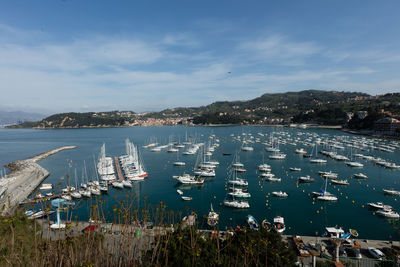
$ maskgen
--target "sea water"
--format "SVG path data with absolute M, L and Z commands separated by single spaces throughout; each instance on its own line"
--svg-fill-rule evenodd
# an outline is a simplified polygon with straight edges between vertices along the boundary
M 284 217 L 287 228 L 286 234 L 321 235 L 327 226 L 339 226 L 346 230 L 350 228 L 358 230 L 361 238 L 394 240 L 399 238 L 398 223 L 375 215 L 373 210 L 369 209 L 367 203 L 381 201 L 393 207 L 395 211 L 400 211 L 400 197 L 383 195 L 382 189 L 392 188 L 400 191 L 400 170 L 390 170 L 361 159 L 356 160 L 364 164 L 364 168 L 350 168 L 342 162 L 331 159 L 325 164 L 311 164 L 308 159 L 294 153 L 294 149 L 304 147 L 309 153 L 313 148 L 299 144 L 295 146 L 287 144 L 279 147 L 287 156 L 285 160 L 270 160 L 262 142 L 268 141 L 268 137 L 257 135 L 285 132 L 292 138 L 296 138 L 298 133 L 303 133 L 301 140 L 305 139 L 306 134 L 316 134 L 324 139 L 339 136 L 355 137 L 337 130 L 317 129 L 297 129 L 278 127 L 249 127 L 245 126 L 227 127 L 200 127 L 164 126 L 162 127 L 143 127 L 84 129 L 32 130 L 24 129 L 12 130 L 4 129 L 0 130 L 0 162 L 1 166 L 18 159 L 24 159 L 61 146 L 76 145 L 76 149 L 63 151 L 38 162 L 52 174 L 43 182 L 53 184 L 56 191 L 60 188 L 65 188 L 68 181 L 71 185 L 75 186 L 75 170 L 80 185 L 85 162 L 87 176 L 91 179 L 96 177 L 94 165 L 100 152 L 101 144 L 106 143 L 106 155 L 114 157 L 125 154 L 125 139 L 128 138 L 139 147 L 140 154 L 149 177 L 144 181 L 134 183 L 132 189 L 116 189 L 110 186 L 108 194 L 101 195 L 103 213 L 107 219 L 112 220 L 116 209 L 123 200 L 133 201 L 133 208 L 142 208 L 145 204 L 155 206 L 162 201 L 167 209 L 183 216 L 193 211 L 197 213 L 201 225 L 205 227 L 202 218 L 209 212 L 211 202 L 215 210 L 220 212 L 220 229 L 243 225 L 248 214 L 252 215 L 261 222 L 264 218 L 270 221 L 277 215 Z M 177 159 L 176 153 L 154 152 L 142 147 L 155 139 L 160 144 L 166 144 L 172 141 L 185 141 L 186 137 L 196 138 L 194 142 L 207 142 L 211 133 L 220 140 L 220 145 L 213 154 L 212 159 L 221 162 L 216 169 L 216 178 L 206 178 L 204 185 L 191 187 L 179 186 L 172 176 L 192 172 L 198 155 L 182 156 L 184 149 L 180 149 L 179 160 L 187 162 L 185 167 L 172 166 Z M 222 204 L 227 192 L 227 174 L 236 152 L 247 171 L 242 177 L 247 179 L 249 183 L 248 190 L 252 195 L 249 200 L 250 208 L 244 210 L 228 208 Z M 340 199 L 336 202 L 321 202 L 312 198 L 311 192 L 318 191 L 324 187 L 324 180 L 318 175 L 318 171 L 331 171 L 339 174 L 339 179 L 347 179 L 351 184 L 347 186 L 333 185 L 328 184 L 328 190 Z M 351 152 L 372 155 L 400 164 L 400 152 L 398 148 L 394 153 L 372 150 L 368 152 L 347 148 L 338 152 L 349 157 Z M 77 201 L 73 211 L 73 218 L 80 220 L 88 220 L 91 206 L 98 200 L 93 199 Z M 256 167 L 263 162 L 263 157 L 265 163 L 271 165 L 272 173 L 283 181 L 276 183 L 262 181 Z M 241 143 L 231 136 L 249 136 L 250 134 L 261 141 L 250 144 L 255 151 L 240 151 Z M 297 183 L 298 177 L 306 175 L 313 177 L 317 181 L 307 184 Z M 288 198 L 282 199 L 271 196 L 271 191 L 284 191 L 290 194 Z M 363 180 L 353 179 L 352 174 L 360 172 L 367 174 L 370 178 Z M 176 190 L 184 190 L 184 195 L 193 197 L 193 201 L 182 201 Z M 290 167 L 303 168 L 300 172 L 289 172 Z M 223 153 L 232 153 L 225 157 Z

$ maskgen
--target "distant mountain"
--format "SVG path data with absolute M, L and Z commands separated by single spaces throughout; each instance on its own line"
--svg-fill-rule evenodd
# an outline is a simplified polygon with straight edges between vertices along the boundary
M 40 120 L 45 117 L 45 115 L 36 113 L 32 113 L 20 111 L 0 111 L 0 125 L 20 124 L 20 123 L 32 121 L 36 121 Z
M 248 101 L 231 101 L 215 102 L 206 106 L 187 108 L 183 107 L 167 109 L 160 112 L 144 113 L 137 113 L 130 111 L 95 112 L 79 113 L 66 113 L 56 114 L 37 122 L 22 123 L 11 127 L 26 128 L 32 127 L 41 128 L 70 128 L 93 127 L 112 127 L 142 125 L 170 125 L 182 123 L 207 124 L 279 124 L 292 122 L 299 123 L 314 123 L 322 125 L 346 125 L 353 116 L 358 113 L 369 114 L 375 114 L 374 118 L 378 116 L 389 116 L 400 117 L 400 93 L 372 96 L 364 93 L 314 90 L 305 90 L 305 91 L 270 94 L 266 94 Z

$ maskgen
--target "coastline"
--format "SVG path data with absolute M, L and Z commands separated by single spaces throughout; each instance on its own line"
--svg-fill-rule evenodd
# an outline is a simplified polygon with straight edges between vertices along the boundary
M 37 162 L 61 151 L 76 148 L 76 146 L 65 146 L 45 152 L 28 159 L 15 161 L 8 164 L 6 166 L 11 172 L 2 179 L 0 181 L 1 188 L 0 191 L 0 211 L 1 215 L 6 216 L 12 215 L 15 212 L 16 208 L 20 202 L 24 201 L 41 182 L 51 174 L 48 171 L 39 165 Z

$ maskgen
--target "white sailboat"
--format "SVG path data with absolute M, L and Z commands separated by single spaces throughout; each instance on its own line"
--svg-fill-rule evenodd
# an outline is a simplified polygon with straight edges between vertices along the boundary
M 318 197 L 317 195 L 317 200 L 326 201 L 337 201 L 338 199 L 337 197 L 330 193 L 326 191 L 327 185 L 327 180 L 329 179 L 325 178 L 325 188 L 323 192 Z

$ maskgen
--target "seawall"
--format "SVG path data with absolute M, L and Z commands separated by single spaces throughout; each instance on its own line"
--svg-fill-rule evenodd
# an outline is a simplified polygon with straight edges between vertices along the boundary
M 37 162 L 54 154 L 64 150 L 76 148 L 76 146 L 65 146 L 35 156 L 25 160 L 19 160 L 8 164 L 6 167 L 10 169 L 12 172 L 2 179 L 0 179 L 0 215 L 6 216 L 13 215 L 17 206 L 29 196 L 35 188 L 39 186 L 42 181 L 50 175 L 48 171 L 39 165 Z

